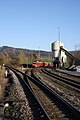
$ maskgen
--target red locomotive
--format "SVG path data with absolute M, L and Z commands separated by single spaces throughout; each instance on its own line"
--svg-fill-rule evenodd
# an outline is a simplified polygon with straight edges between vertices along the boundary
M 47 62 L 43 62 L 35 61 L 37 62 L 33 62 L 32 65 L 34 67 L 48 67 L 49 65 L 49 63 Z

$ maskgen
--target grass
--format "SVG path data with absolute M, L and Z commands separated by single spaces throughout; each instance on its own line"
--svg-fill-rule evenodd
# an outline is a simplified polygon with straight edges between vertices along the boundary
M 2 99 L 4 91 L 7 81 L 5 79 L 5 69 L 3 67 L 2 70 L 0 65 L 0 99 Z

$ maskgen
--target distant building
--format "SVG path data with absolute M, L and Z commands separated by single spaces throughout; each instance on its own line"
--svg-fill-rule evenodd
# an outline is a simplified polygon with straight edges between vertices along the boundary
M 64 51 L 61 51 L 60 47 L 63 47 L 64 49 L 64 44 L 60 41 L 56 41 L 51 44 L 52 45 L 51 50 L 52 48 L 52 57 L 54 62 L 57 58 L 60 62 L 60 64 L 65 63 L 67 59 L 67 58 Z

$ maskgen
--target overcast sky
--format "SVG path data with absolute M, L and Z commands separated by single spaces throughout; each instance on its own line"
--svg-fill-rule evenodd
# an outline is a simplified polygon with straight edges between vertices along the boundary
M 38 49 L 47 51 L 51 50 L 50 45 L 53 42 L 58 39 L 58 31 L 59 31 L 58 27 L 60 27 L 60 40 L 64 43 L 64 47 L 68 50 L 75 50 L 75 45 L 79 45 L 80 43 L 80 0 L 0 0 L 0 46 L 9 46 L 19 48 L 33 49 L 36 50 Z

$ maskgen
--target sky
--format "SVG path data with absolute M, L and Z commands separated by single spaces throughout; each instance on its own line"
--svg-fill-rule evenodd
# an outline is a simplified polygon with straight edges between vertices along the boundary
M 69 51 L 75 50 L 75 46 L 78 45 L 80 45 L 80 0 L 0 0 L 0 46 L 8 46 L 18 48 L 23 48 L 33 50 L 38 50 L 51 51 L 51 43 L 59 39 L 59 29 L 60 31 L 60 41 L 64 43 L 64 47 Z

